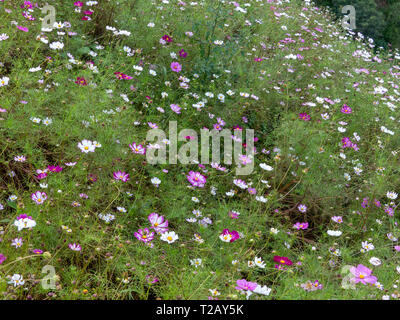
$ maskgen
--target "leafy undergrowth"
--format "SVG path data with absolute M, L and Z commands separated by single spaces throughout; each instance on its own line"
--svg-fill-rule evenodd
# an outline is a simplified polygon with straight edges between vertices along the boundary
M 399 262 L 397 195 L 400 186 L 399 163 L 399 102 L 400 54 L 375 48 L 373 41 L 344 30 L 328 14 L 307 1 L 153 1 L 53 1 L 57 23 L 51 28 L 43 27 L 42 3 L 3 0 L 0 5 L 0 290 L 4 299 L 398 299 Z M 173 141 L 168 132 L 174 120 L 181 133 L 177 148 L 190 148 L 200 137 L 200 128 L 231 130 L 233 139 L 243 132 L 243 156 L 232 164 L 208 162 L 203 151 L 188 164 L 176 163 L 152 164 L 148 154 L 156 154 Z M 145 138 L 152 127 L 166 131 L 164 139 L 149 141 Z M 246 129 L 254 129 L 254 153 L 245 137 Z M 246 164 L 254 169 L 247 175 L 238 175 L 236 169 Z

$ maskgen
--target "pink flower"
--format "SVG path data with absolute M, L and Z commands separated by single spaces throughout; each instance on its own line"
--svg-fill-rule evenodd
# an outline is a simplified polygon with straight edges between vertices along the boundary
M 133 153 L 138 154 L 145 154 L 145 149 L 141 144 L 137 145 L 136 143 L 133 143 L 128 146 L 131 148 L 131 149 Z
M 187 176 L 188 181 L 192 184 L 192 186 L 201 188 L 204 187 L 204 186 L 206 182 L 206 177 L 202 175 L 202 174 L 198 172 L 190 171 L 188 175 Z
M 180 72 L 182 70 L 182 66 L 177 62 L 172 62 L 170 66 L 172 70 L 172 71 L 176 72 Z
M 158 233 L 163 233 L 167 231 L 168 231 L 168 220 L 165 220 L 163 216 L 161 216 L 156 213 L 151 213 L 148 217 L 148 219 L 152 226 L 150 227 L 152 228 Z
M 144 228 L 146 229 L 139 229 L 138 232 L 135 232 L 134 235 L 137 239 L 141 241 L 146 243 L 152 241 L 154 238 L 154 232 L 150 232 L 148 228 Z
M 294 228 L 298 230 L 302 229 L 303 230 L 307 229 L 309 225 L 308 222 L 301 222 L 303 223 L 298 222 L 297 223 L 293 225 L 293 229 Z
M 306 113 L 300 113 L 299 116 L 299 118 L 305 121 L 310 121 L 311 118 L 310 115 L 309 115 Z
M 74 251 L 81 251 L 82 249 L 82 247 L 77 243 L 70 243 L 69 246 L 70 249 Z
M 240 279 L 242 280 L 237 280 L 235 289 L 240 290 L 250 291 L 254 291 L 258 284 L 254 282 L 250 282 L 244 279 Z
M 181 107 L 179 105 L 175 104 L 171 104 L 170 106 L 172 111 L 178 114 L 182 113 L 181 112 Z
M 371 275 L 372 271 L 372 270 L 361 264 L 360 264 L 356 267 L 354 267 L 350 268 L 350 272 L 356 277 L 350 280 L 356 283 L 360 282 L 364 284 L 365 286 L 367 283 L 371 284 L 375 284 L 373 283 L 377 282 L 377 277 Z
M 18 29 L 24 32 L 28 32 L 30 30 L 26 27 L 20 26 L 17 26 Z
M 127 182 L 129 179 L 129 174 L 126 173 L 121 171 L 116 171 L 118 172 L 114 172 L 113 175 L 115 180 L 122 180 L 123 182 Z
M 35 191 L 37 192 L 31 194 L 31 199 L 37 204 L 42 204 L 47 198 L 47 194 L 43 192 L 39 191 Z
M 345 104 L 344 104 L 341 109 L 341 112 L 345 114 L 350 114 L 352 113 L 352 109 L 348 106 Z

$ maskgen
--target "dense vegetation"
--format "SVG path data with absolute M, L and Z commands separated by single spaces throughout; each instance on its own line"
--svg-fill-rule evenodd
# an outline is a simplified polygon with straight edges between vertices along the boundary
M 399 152 L 400 53 L 396 50 L 384 51 L 362 35 L 350 34 L 310 1 L 257 0 L 237 1 L 208 0 L 189 2 L 172 0 L 54 1 L 56 21 L 52 28 L 42 28 L 44 1 L 0 1 L 0 195 L 0 291 L 4 299 L 388 299 L 399 299 L 400 263 L 398 193 L 400 189 Z M 208 163 L 198 158 L 190 164 L 150 164 L 147 155 L 172 141 L 146 141 L 148 131 L 156 127 L 168 133 L 171 121 L 176 121 L 179 129 L 193 129 L 180 137 L 179 149 L 198 139 L 200 128 L 228 129 L 236 133 L 254 129 L 254 151 L 244 145 L 241 163 Z M 236 167 L 253 163 L 254 169 L 249 175 L 237 176 Z
M 381 46 L 387 48 L 393 47 L 400 48 L 400 0 L 315 0 L 316 4 L 328 7 L 337 19 L 342 19 L 344 15 L 342 12 L 342 8 L 347 5 L 353 5 L 356 11 L 356 29 L 352 31 L 363 33 L 363 35 L 374 39 L 377 46 Z

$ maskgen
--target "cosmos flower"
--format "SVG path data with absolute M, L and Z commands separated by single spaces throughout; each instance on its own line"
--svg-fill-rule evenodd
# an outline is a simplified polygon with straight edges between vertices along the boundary
M 273 260 L 281 265 L 286 265 L 291 266 L 293 263 L 289 258 L 285 257 L 278 256 L 274 256 Z
M 14 285 L 14 287 L 23 285 L 26 282 L 23 280 L 23 276 L 19 274 L 13 274 L 13 275 L 8 283 Z
M 164 233 L 168 231 L 168 220 L 165 220 L 163 216 L 161 216 L 156 213 L 151 213 L 148 217 L 148 219 L 151 224 L 151 228 L 152 228 L 158 233 Z
M 143 154 L 141 155 L 145 154 L 146 151 L 144 147 L 140 144 L 137 145 L 134 141 L 133 143 L 128 146 L 131 148 L 131 149 L 133 153 L 138 154 Z
M 129 174 L 125 173 L 127 172 L 118 171 L 113 173 L 113 176 L 115 180 L 120 180 L 124 182 L 127 182 L 129 179 Z
M 237 280 L 236 283 L 237 286 L 234 288 L 237 290 L 250 291 L 254 291 L 258 285 L 257 283 L 248 281 L 244 279 L 240 279 L 242 280 Z
M 81 251 L 82 249 L 82 247 L 77 243 L 69 243 L 69 245 L 68 245 L 71 250 L 74 251 Z
M 44 202 L 47 198 L 47 194 L 45 192 L 37 191 L 36 192 L 31 194 L 31 199 L 37 204 L 43 204 Z
M 355 276 L 350 280 L 354 282 L 354 283 L 358 283 L 360 282 L 365 285 L 368 284 L 373 284 L 377 281 L 377 277 L 370 275 L 372 274 L 372 270 L 361 264 L 360 264 L 356 267 L 354 267 L 354 266 L 350 268 L 350 272 Z
M 170 68 L 171 66 L 172 71 L 179 73 L 182 69 L 182 66 L 177 62 L 172 62 Z
M 170 244 L 174 242 L 179 238 L 177 234 L 173 231 L 169 231 L 171 232 L 165 232 L 161 235 L 160 240 L 167 242 Z
M 188 181 L 190 182 L 192 186 L 196 187 L 203 188 L 206 182 L 206 177 L 204 176 L 199 172 L 190 171 L 188 175 L 186 176 Z

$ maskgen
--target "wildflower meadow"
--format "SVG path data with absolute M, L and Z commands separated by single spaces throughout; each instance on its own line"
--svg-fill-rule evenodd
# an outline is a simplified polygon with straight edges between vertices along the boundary
M 332 13 L 310 1 L 290 0 L 150 0 L 46 1 L 0 0 L 0 299 L 9 300 L 400 300 L 399 194 L 400 190 L 400 116 L 400 51 L 394 47 L 380 48 L 373 40 L 333 19 Z

